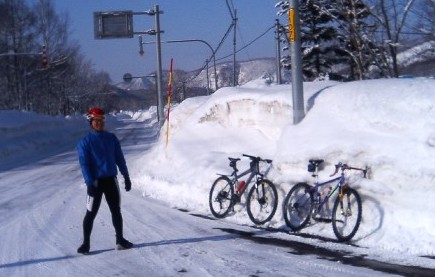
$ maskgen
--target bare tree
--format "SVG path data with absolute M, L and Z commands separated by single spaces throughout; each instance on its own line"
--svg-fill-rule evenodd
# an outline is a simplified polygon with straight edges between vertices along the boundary
M 23 80 L 27 74 L 27 68 L 34 65 L 35 58 L 32 53 L 34 33 L 35 33 L 34 24 L 36 20 L 31 10 L 26 5 L 24 0 L 6 0 L 0 2 L 0 54 L 0 80 L 2 84 L 1 101 L 3 107 L 12 107 L 22 109 L 24 105 L 25 91 L 25 83 Z
M 416 1 L 414 0 L 366 0 L 370 6 L 370 12 L 378 23 L 383 27 L 381 36 L 385 35 L 383 41 L 385 45 L 387 45 L 389 56 L 391 60 L 390 65 L 391 74 L 394 78 L 399 76 L 399 70 L 397 58 L 398 50 L 404 32 L 411 30 L 414 28 L 408 19 L 411 11 Z
M 419 19 L 416 28 L 414 28 L 414 31 L 422 35 L 423 35 L 425 41 L 435 41 L 435 0 L 424 0 L 416 3 L 416 9 L 412 11 L 413 15 Z

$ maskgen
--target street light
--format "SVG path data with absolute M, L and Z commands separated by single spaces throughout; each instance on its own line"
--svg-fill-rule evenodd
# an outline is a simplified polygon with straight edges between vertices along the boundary
M 203 40 L 199 39 L 192 39 L 178 40 L 160 41 L 160 43 L 156 42 L 157 41 L 144 42 L 142 41 L 142 37 L 139 37 L 139 41 L 140 49 L 139 54 L 142 55 L 144 54 L 143 48 L 143 44 L 151 44 L 172 43 L 193 42 L 199 42 L 204 44 L 211 50 L 212 54 L 215 79 L 214 77 L 215 83 L 215 90 L 219 89 L 218 88 L 217 79 L 216 62 L 215 57 L 215 52 L 211 45 L 207 42 Z M 209 84 L 208 75 L 207 73 L 207 88 L 209 88 Z M 209 62 L 207 59 L 207 67 L 208 69 L 208 64 Z

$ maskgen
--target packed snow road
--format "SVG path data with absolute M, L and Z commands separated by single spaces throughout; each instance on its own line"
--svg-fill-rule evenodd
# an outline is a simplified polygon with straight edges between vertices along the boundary
M 213 220 L 205 215 L 196 215 L 188 212 L 170 208 L 167 203 L 143 197 L 140 190 L 133 188 L 128 194 L 122 189 L 122 207 L 125 237 L 136 245 L 132 250 L 114 251 L 115 238 L 109 210 L 104 201 L 95 222 L 91 240 L 91 254 L 85 256 L 75 253 L 82 240 L 82 222 L 85 211 L 85 189 L 73 144 L 71 150 L 5 171 L 0 173 L 0 276 L 230 276 L 384 276 L 394 274 L 429 276 L 431 270 L 402 266 L 397 266 L 369 260 L 351 254 L 314 246 L 297 240 L 286 234 L 277 235 L 270 231 L 228 223 L 224 220 Z M 156 125 L 151 122 L 138 122 L 126 120 L 115 132 L 121 140 L 128 164 L 132 162 L 151 146 L 158 138 Z

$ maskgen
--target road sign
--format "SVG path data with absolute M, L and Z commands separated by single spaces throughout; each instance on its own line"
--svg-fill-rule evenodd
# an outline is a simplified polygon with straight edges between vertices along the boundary
M 95 39 L 102 39 L 125 38 L 133 38 L 133 11 L 115 11 L 111 12 L 94 12 L 94 31 Z

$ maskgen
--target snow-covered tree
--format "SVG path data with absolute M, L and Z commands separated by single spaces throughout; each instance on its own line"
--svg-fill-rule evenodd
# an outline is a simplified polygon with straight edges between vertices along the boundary
M 335 19 L 338 36 L 342 50 L 345 51 L 348 57 L 348 64 L 350 67 L 350 73 L 348 78 L 352 80 L 359 79 L 366 79 L 371 77 L 372 67 L 383 68 L 384 64 L 382 57 L 382 50 L 376 43 L 374 33 L 376 26 L 371 24 L 370 15 L 370 9 L 363 0 L 334 0 L 333 3 L 333 8 L 328 11 Z
M 310 80 L 326 75 L 332 75 L 331 69 L 333 65 L 339 63 L 343 58 L 343 51 L 338 47 L 337 38 L 337 31 L 334 27 L 333 16 L 327 11 L 332 8 L 331 4 L 329 0 L 309 0 L 303 2 L 300 7 L 301 31 L 301 35 L 303 59 L 303 72 L 305 77 Z
M 375 19 L 377 24 L 382 26 L 381 32 L 382 37 L 381 37 L 383 45 L 385 46 L 388 52 L 388 67 L 390 72 L 390 76 L 395 77 L 399 77 L 399 68 L 397 59 L 398 49 L 404 32 L 409 31 L 415 28 L 416 23 L 409 22 L 409 15 L 416 1 L 414 0 L 365 0 L 371 5 L 370 12 Z
M 341 60 L 343 56 L 343 52 L 338 46 L 336 29 L 334 27 L 333 18 L 328 11 L 331 7 L 331 0 L 309 0 L 301 2 L 299 9 L 299 16 L 301 23 L 301 39 L 303 70 L 303 74 L 306 80 L 312 80 L 327 75 L 333 75 L 337 78 L 342 78 L 332 71 L 332 67 Z M 287 12 L 289 7 L 287 1 L 282 1 L 275 5 L 281 9 L 279 13 L 283 14 Z M 283 57 L 283 64 L 285 68 L 289 69 L 291 65 L 290 57 L 287 55 Z

